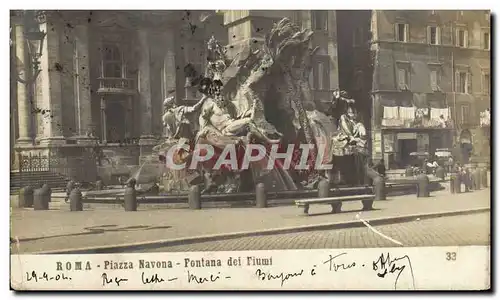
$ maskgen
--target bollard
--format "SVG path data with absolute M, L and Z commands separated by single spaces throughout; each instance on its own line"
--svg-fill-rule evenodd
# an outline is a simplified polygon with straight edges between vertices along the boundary
M 488 177 L 487 170 L 486 168 L 482 168 L 480 169 L 481 179 L 481 185 L 485 188 L 489 187 L 488 186 Z
M 201 191 L 199 185 L 194 185 L 190 187 L 190 188 L 188 196 L 188 200 L 189 208 L 192 209 L 201 209 Z
M 330 185 L 328 180 L 326 179 L 321 179 L 319 183 L 318 184 L 318 197 L 321 198 L 325 198 L 329 197 L 330 193 Z
M 374 180 L 374 188 L 375 200 L 386 200 L 386 195 L 385 178 L 381 176 L 377 176 Z
M 96 190 L 100 191 L 104 189 L 104 185 L 102 181 L 103 180 L 97 180 L 96 183 Z
M 79 188 L 77 187 L 75 188 L 73 188 L 71 192 L 69 197 L 70 199 L 70 211 L 83 211 L 82 194 Z
M 439 166 L 436 169 L 435 173 L 437 178 L 441 179 L 442 180 L 446 179 L 445 178 L 445 169 L 443 167 Z
M 479 168 L 476 168 L 472 175 L 473 177 L 474 185 L 474 189 L 477 190 L 481 190 L 481 172 Z
M 35 189 L 33 195 L 33 206 L 34 210 L 48 210 L 47 194 L 48 190 L 41 188 L 39 189 Z
M 450 174 L 450 180 L 449 182 L 450 186 L 450 190 L 451 194 L 455 194 L 456 193 L 455 188 L 456 175 L 453 173 L 454 174 Z
M 48 184 L 44 184 L 42 187 L 43 190 L 44 188 L 44 193 L 47 198 L 47 203 L 50 203 L 51 201 L 51 197 L 52 191 L 50 187 L 49 188 Z
M 34 191 L 32 187 L 31 186 L 27 186 L 25 187 L 20 189 L 19 194 L 19 208 L 21 208 L 32 207 L 33 205 L 34 200 L 33 199 L 33 193 Z
M 137 200 L 135 186 L 135 182 L 134 185 L 130 184 L 126 187 L 124 194 L 124 207 L 125 211 L 137 211 Z
M 262 182 L 257 184 L 255 189 L 256 197 L 256 206 L 259 208 L 263 208 L 267 207 L 267 198 L 264 182 L 263 184 Z
M 407 168 L 405 171 L 405 177 L 413 177 L 414 175 L 413 168 Z
M 429 180 L 428 176 L 422 173 L 418 176 L 417 177 L 418 186 L 417 187 L 417 197 L 430 197 L 429 188 Z

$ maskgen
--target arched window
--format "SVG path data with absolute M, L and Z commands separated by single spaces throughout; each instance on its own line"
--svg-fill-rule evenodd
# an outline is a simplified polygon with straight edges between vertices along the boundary
M 310 76 L 310 80 L 312 84 L 313 89 L 319 91 L 328 91 L 330 88 L 330 58 L 327 53 L 324 49 L 320 48 L 313 57 L 312 62 L 313 63 L 312 68 L 312 76 Z
M 123 78 L 124 72 L 124 59 L 123 54 L 118 45 L 113 43 L 105 43 L 101 49 L 102 55 L 102 77 L 107 78 Z

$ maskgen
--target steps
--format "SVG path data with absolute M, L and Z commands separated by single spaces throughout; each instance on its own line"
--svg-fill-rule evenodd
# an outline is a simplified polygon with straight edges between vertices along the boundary
M 60 174 L 55 173 L 48 171 L 36 171 L 32 172 L 10 172 L 10 190 L 11 194 L 17 192 L 20 188 L 29 185 L 36 186 L 47 183 L 52 189 L 58 189 L 65 188 L 67 182 L 67 178 Z

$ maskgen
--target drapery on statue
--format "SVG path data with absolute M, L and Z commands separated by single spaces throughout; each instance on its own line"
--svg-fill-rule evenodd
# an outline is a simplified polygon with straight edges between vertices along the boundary
M 312 96 L 309 80 L 312 66 L 311 60 L 318 48 L 309 49 L 312 30 L 302 29 L 284 18 L 273 26 L 260 49 L 243 48 L 232 60 L 228 59 L 225 49 L 213 36 L 207 44 L 207 65 L 204 78 L 194 81 L 203 96 L 198 103 L 191 107 L 185 106 L 176 106 L 173 98 L 166 99 L 164 104 L 166 109 L 163 120 L 167 130 L 167 137 L 170 141 L 157 148 L 160 152 L 167 150 L 166 145 L 171 144 L 180 138 L 187 138 L 191 147 L 198 143 L 208 143 L 220 150 L 230 143 L 238 146 L 240 156 L 247 143 L 260 143 L 266 146 L 279 144 L 284 153 L 289 144 L 295 145 L 291 167 L 298 163 L 301 155 L 298 145 L 306 143 L 314 146 L 308 158 L 310 169 L 305 171 L 284 170 L 279 162 L 273 170 L 265 172 L 257 166 L 250 167 L 254 182 L 260 180 L 266 176 L 272 176 L 265 181 L 282 189 L 297 189 L 295 182 L 309 182 L 320 173 L 313 169 L 316 162 L 318 151 L 323 151 L 323 163 L 332 161 L 333 156 L 340 156 L 363 152 L 366 147 L 366 130 L 358 120 L 355 110 L 351 107 L 354 101 L 348 98 L 345 92 L 336 91 L 333 96 L 330 111 L 326 114 L 318 110 Z M 216 177 L 227 178 L 217 183 L 219 191 L 240 190 L 234 186 L 242 183 L 241 177 L 245 172 L 230 169 L 212 170 L 210 162 L 202 163 L 204 178 L 211 178 L 205 185 L 205 191 L 214 190 Z M 224 182 L 230 182 L 231 188 L 223 189 Z

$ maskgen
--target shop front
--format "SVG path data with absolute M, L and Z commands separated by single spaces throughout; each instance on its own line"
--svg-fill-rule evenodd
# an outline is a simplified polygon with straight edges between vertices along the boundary
M 437 149 L 448 148 L 452 148 L 453 135 L 452 130 L 448 128 L 442 128 L 438 129 L 428 128 L 423 129 L 419 128 L 382 128 L 383 152 L 383 156 L 387 169 L 401 169 L 405 168 L 409 165 L 417 165 L 423 157 L 427 157 L 432 160 Z

